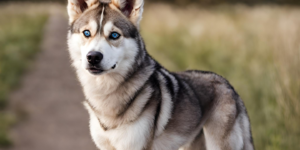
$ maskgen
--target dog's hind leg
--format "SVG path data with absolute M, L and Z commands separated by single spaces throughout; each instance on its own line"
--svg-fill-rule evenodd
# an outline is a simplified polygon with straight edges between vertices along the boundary
M 204 126 L 204 132 L 207 150 L 242 150 L 243 146 L 243 140 L 241 128 L 240 124 L 237 122 L 235 117 L 236 115 L 236 109 L 234 104 L 228 103 L 221 103 L 212 114 L 210 118 L 209 118 Z
M 184 148 L 183 146 L 181 149 L 178 150 L 206 150 L 205 144 L 205 140 L 203 130 L 201 130 L 199 134 L 197 136 L 193 141 L 193 142 L 188 145 L 187 144 Z
M 233 90 L 225 88 L 222 84 L 215 88 L 218 94 L 215 100 L 215 107 L 213 111 L 206 122 L 204 126 L 204 133 L 206 145 L 207 150 L 254 150 L 253 146 L 252 141 L 250 130 L 250 124 L 245 110 L 241 100 Z
M 251 132 L 250 122 L 248 116 L 245 114 L 241 114 L 241 120 L 243 133 L 244 149 L 245 150 L 254 150 L 254 146 Z

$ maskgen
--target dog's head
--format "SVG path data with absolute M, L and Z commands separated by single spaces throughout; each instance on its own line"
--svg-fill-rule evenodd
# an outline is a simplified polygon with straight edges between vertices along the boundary
M 138 29 L 139 29 L 139 24 L 142 16 L 144 0 L 68 0 L 68 6 L 67 6 L 69 17 L 70 30 L 68 40 L 69 50 L 75 67 L 79 67 L 94 75 L 98 75 L 108 73 L 118 73 L 124 75 L 128 69 L 132 68 L 132 67 L 136 61 L 138 53 L 142 47 L 141 40 Z

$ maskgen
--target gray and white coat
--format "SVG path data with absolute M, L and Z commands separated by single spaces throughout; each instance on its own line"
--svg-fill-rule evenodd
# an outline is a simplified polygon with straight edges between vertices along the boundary
M 187 71 L 179 73 L 172 73 L 163 67 L 148 54 L 143 40 L 139 32 L 139 24 L 142 15 L 144 0 L 68 0 L 68 8 L 70 28 L 68 36 L 69 50 L 73 64 L 86 97 L 85 105 L 90 115 L 90 129 L 92 137 L 97 147 L 102 150 L 196 150 L 200 149 L 217 150 L 254 150 L 252 139 L 249 119 L 246 110 L 242 101 L 231 85 L 224 78 L 211 72 L 197 71 Z M 90 62 L 88 55 L 92 52 L 101 53 L 100 62 L 96 64 Z M 111 38 L 112 32 L 121 35 L 116 39 Z M 89 31 L 90 36 L 83 35 L 84 31 Z

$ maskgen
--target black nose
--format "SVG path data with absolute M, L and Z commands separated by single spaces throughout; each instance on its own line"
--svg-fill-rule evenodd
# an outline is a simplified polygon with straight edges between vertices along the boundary
M 89 64 L 94 65 L 96 65 L 100 63 L 103 58 L 103 57 L 102 53 L 96 51 L 92 51 L 87 54 L 87 59 L 89 63 Z

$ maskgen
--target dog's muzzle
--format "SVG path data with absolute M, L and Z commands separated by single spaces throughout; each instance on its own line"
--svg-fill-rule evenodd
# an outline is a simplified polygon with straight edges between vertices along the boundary
M 89 65 L 88 69 L 87 69 L 90 73 L 95 74 L 100 74 L 106 70 L 103 70 L 100 66 L 100 64 L 103 58 L 103 54 L 99 52 L 95 51 L 92 51 L 87 54 L 87 58 Z M 117 63 L 111 67 L 111 69 L 115 69 L 117 64 Z
M 88 71 L 93 74 L 99 74 L 103 72 L 103 69 L 100 68 L 99 65 L 103 58 L 103 54 L 99 52 L 95 51 L 92 51 L 87 54 L 87 58 L 89 65 Z
M 92 66 L 96 66 L 101 62 L 103 58 L 103 54 L 99 52 L 95 51 L 92 51 L 88 53 L 87 56 L 88 63 Z

